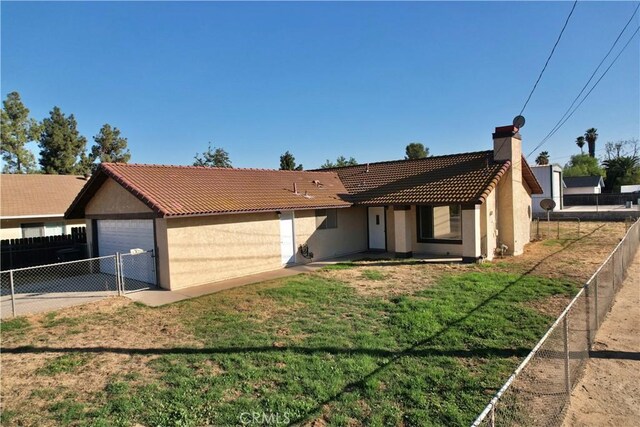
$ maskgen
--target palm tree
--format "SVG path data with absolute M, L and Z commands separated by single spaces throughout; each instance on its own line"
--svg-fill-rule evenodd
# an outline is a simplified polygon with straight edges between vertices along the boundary
M 576 145 L 580 148 L 581 152 L 581 154 L 585 154 L 583 152 L 583 148 L 585 144 L 585 138 L 584 136 L 580 136 L 576 138 Z
M 549 163 L 549 153 L 546 151 L 542 151 L 535 160 L 537 165 L 548 165 Z
M 595 147 L 596 141 L 598 137 L 597 130 L 596 128 L 591 128 L 586 131 L 584 136 L 588 144 L 589 155 L 592 157 L 595 157 Z

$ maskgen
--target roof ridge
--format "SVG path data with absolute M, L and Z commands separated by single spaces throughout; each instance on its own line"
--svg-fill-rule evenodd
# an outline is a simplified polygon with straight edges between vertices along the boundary
M 139 163 L 118 163 L 104 162 L 103 165 L 111 167 L 113 166 L 120 167 L 145 167 L 164 168 L 187 169 L 221 170 L 230 171 L 266 171 L 271 172 L 294 173 L 306 173 L 310 172 L 317 173 L 331 173 L 331 170 L 287 170 L 264 168 L 257 168 L 215 167 L 204 166 L 186 165 L 149 164 Z
M 424 158 L 416 159 L 403 159 L 372 162 L 363 163 L 355 165 L 343 166 L 327 168 L 328 171 L 340 169 L 353 168 L 361 166 L 372 165 L 388 164 L 404 162 L 416 162 L 428 160 L 433 159 L 467 155 L 484 153 L 485 154 L 493 153 L 493 150 L 480 150 L 478 151 L 467 152 L 459 153 L 449 154 L 434 156 L 429 156 Z

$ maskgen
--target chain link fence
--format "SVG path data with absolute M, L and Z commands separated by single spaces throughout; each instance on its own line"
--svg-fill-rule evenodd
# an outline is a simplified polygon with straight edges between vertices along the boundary
M 625 278 L 627 269 L 640 245 L 640 221 L 636 221 L 627 231 L 623 239 L 571 302 L 543 337 L 493 398 L 477 419 L 473 422 L 472 427 L 481 426 L 493 427 L 498 426 L 558 426 L 562 424 L 572 390 L 581 378 L 595 335 L 611 307 L 615 296 Z
M 533 241 L 551 239 L 578 239 L 585 235 L 585 227 L 579 218 L 566 217 L 563 221 L 554 220 L 550 221 L 538 219 L 531 220 L 530 239 Z
M 119 295 L 156 286 L 154 251 L 140 253 L 120 254 L 67 262 L 9 270 L 0 272 L 0 309 L 2 318 L 47 311 L 98 300 L 110 296 Z

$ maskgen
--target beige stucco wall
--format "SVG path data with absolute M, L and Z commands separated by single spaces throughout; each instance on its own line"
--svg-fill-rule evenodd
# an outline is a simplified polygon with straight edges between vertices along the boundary
M 486 199 L 484 204 L 482 204 L 480 209 L 481 235 L 481 254 L 486 257 L 487 260 L 492 260 L 494 256 L 497 245 L 496 208 L 496 192 L 492 191 Z
M 500 138 L 493 140 L 497 159 L 512 158 L 511 167 L 507 173 L 501 178 L 496 190 L 497 221 L 498 235 L 498 244 L 506 244 L 508 248 L 507 253 L 511 255 L 521 255 L 524 251 L 524 246 L 530 241 L 531 201 L 531 193 L 524 183 L 522 174 L 521 139 L 510 137 L 508 138 Z
M 407 217 L 405 222 L 409 228 L 409 236 L 412 252 L 419 254 L 446 255 L 462 256 L 462 244 L 436 243 L 422 243 L 417 241 L 417 218 L 416 220 L 417 211 L 416 206 L 411 206 L 411 209 L 406 213 Z M 395 214 L 402 211 L 395 211 L 391 208 L 387 208 L 387 248 L 389 252 L 396 252 L 395 242 L 396 228 Z
M 170 263 L 168 262 L 169 258 L 168 236 L 167 229 L 167 220 L 164 218 L 155 218 L 154 223 L 156 236 L 157 276 L 158 285 L 165 289 L 171 289 Z
M 394 253 L 395 251 L 395 220 L 394 211 L 392 206 L 388 206 L 385 208 L 386 216 L 386 236 L 387 252 Z
M 279 219 L 276 213 L 256 213 L 250 214 L 224 215 L 167 219 L 167 242 L 169 262 L 170 289 L 177 289 L 205 284 L 227 279 L 281 268 Z
M 462 227 L 462 256 L 471 260 L 480 258 L 481 252 L 481 207 L 478 205 L 466 208 L 463 208 L 461 213 Z
M 91 199 L 85 208 L 85 215 L 92 215 L 96 214 L 100 215 L 111 214 L 136 213 L 151 213 L 151 209 L 116 182 L 109 177 Z
M 412 242 L 414 237 L 411 232 L 411 221 L 415 221 L 415 215 L 412 219 L 411 210 L 407 209 L 394 209 L 393 213 L 394 231 L 395 242 L 394 243 L 394 252 L 400 256 L 405 256 L 413 251 Z
M 36 223 L 45 223 L 45 225 L 49 223 L 64 223 L 66 229 L 65 234 L 71 234 L 71 227 L 83 227 L 85 224 L 84 220 L 65 220 L 59 217 L 47 217 L 49 218 L 19 219 L 2 219 L 0 225 L 0 240 L 11 239 L 17 239 L 22 238 L 22 231 L 21 224 Z
M 166 220 L 166 250 L 169 261 L 168 266 L 160 266 L 161 286 L 175 290 L 282 268 L 280 240 L 280 221 L 276 213 L 257 213 L 184 218 L 170 218 Z M 366 230 L 366 209 L 358 207 L 338 209 L 338 228 L 317 230 L 315 210 L 296 211 L 294 223 L 296 249 L 305 242 L 314 256 L 314 261 L 366 250 L 367 241 Z M 161 259 L 163 251 L 162 227 L 157 220 L 156 227 L 158 250 Z M 296 252 L 296 263 L 311 262 Z
M 338 256 L 360 252 L 367 250 L 367 211 L 365 207 L 337 208 L 337 228 L 331 229 L 317 229 L 315 210 L 295 211 L 295 242 L 296 248 L 306 243 L 314 256 L 313 261 L 321 260 Z M 296 255 L 296 263 L 310 262 L 302 257 L 298 251 Z

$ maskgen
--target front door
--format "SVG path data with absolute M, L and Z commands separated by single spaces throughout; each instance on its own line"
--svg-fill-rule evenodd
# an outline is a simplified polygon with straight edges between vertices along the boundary
M 280 232 L 281 254 L 281 261 L 283 265 L 295 263 L 295 252 L 294 229 L 294 212 L 282 212 L 280 215 Z
M 368 207 L 368 219 L 369 241 L 369 249 L 380 250 L 386 250 L 386 237 L 385 214 L 384 207 Z

